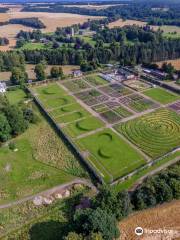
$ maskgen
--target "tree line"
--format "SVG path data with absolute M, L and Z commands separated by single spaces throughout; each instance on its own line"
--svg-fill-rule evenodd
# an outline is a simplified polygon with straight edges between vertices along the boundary
M 12 24 L 19 24 L 30 27 L 34 28 L 41 29 L 46 27 L 43 22 L 36 17 L 32 17 L 30 18 L 14 18 L 9 20 L 8 25 L 9 23 Z

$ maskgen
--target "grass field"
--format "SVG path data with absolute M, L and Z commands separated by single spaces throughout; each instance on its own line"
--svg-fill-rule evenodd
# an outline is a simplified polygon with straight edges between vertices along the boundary
M 12 140 L 15 144 L 17 151 L 10 150 L 7 144 L 6 144 L 0 148 L 0 179 L 1 183 L 0 192 L 0 203 L 6 203 L 6 202 L 22 198 L 26 196 L 34 194 L 41 191 L 66 182 L 82 174 L 85 176 L 84 170 L 80 166 L 78 162 L 60 138 L 56 134 L 54 131 L 44 119 L 33 103 L 29 103 L 29 107 L 32 107 L 38 117 L 38 122 L 35 124 L 31 124 L 26 132 Z M 15 91 L 8 92 L 8 98 L 11 103 L 19 103 L 25 99 L 25 94 L 19 89 Z
M 77 141 L 78 146 L 82 147 L 82 151 L 86 151 L 87 155 L 87 159 L 93 163 L 100 172 L 104 175 L 104 178 L 107 182 L 109 179 L 108 173 L 113 176 L 113 180 L 124 175 L 145 163 L 145 162 L 142 156 L 121 138 L 115 133 L 109 129 L 104 130 L 94 134 L 87 137 L 82 138 Z
M 109 22 L 109 26 L 108 24 L 109 28 L 120 27 L 126 26 L 129 25 L 136 25 L 142 27 L 140 26 L 144 26 L 148 23 L 144 22 L 135 20 L 127 20 L 123 21 L 122 19 L 119 19 L 115 21 L 110 23 Z
M 65 127 L 62 129 L 66 132 L 65 133 L 72 137 L 76 137 L 82 134 L 84 134 L 99 128 L 104 126 L 103 122 L 97 118 L 95 117 L 88 117 L 86 118 L 69 124 Z
M 177 26 L 172 26 L 165 25 L 161 26 L 151 26 L 154 30 L 158 30 L 159 29 L 163 31 L 163 35 L 168 38 L 172 38 L 175 39 L 180 38 L 180 28 Z
M 27 100 L 27 99 L 26 95 L 24 91 L 20 89 L 17 89 L 12 91 L 8 91 L 7 90 L 6 95 L 8 99 L 11 104 L 16 104 L 23 101 Z
M 160 109 L 155 112 L 151 113 L 127 122 L 120 124 L 115 127 L 117 131 L 123 134 L 129 140 L 140 148 L 147 154 L 154 159 L 163 155 L 172 150 L 180 145 L 180 116 L 174 112 L 167 109 Z
M 30 43 L 26 43 L 25 45 L 22 45 L 24 46 L 19 49 L 24 50 L 34 50 L 39 49 L 37 50 L 41 49 L 45 49 L 48 47 L 44 45 L 46 44 L 40 43 L 34 43 L 28 42 Z
M 179 99 L 180 99 L 180 96 L 179 96 L 176 94 L 168 91 L 162 88 L 156 87 L 158 88 L 153 88 L 143 92 L 145 95 L 163 104 L 167 104 L 175 101 Z

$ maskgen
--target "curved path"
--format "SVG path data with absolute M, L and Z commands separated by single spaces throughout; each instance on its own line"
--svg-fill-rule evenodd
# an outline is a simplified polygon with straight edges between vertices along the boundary
M 56 186 L 52 188 L 41 192 L 34 195 L 28 196 L 23 198 L 16 201 L 11 202 L 6 204 L 0 205 L 0 209 L 3 209 L 18 205 L 19 204 L 21 204 L 29 200 L 33 200 L 35 197 L 39 196 L 44 195 L 48 196 L 56 192 L 56 191 L 60 191 L 71 186 L 75 184 L 82 184 L 87 186 L 96 192 L 98 191 L 97 189 L 89 180 L 85 179 L 80 179 L 78 178 L 70 182 Z

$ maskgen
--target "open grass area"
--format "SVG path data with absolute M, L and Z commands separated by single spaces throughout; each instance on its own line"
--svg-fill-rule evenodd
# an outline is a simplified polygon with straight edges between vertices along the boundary
M 153 88 L 148 90 L 144 92 L 143 93 L 147 96 L 163 104 L 167 104 L 175 101 L 179 99 L 180 99 L 180 96 L 176 94 L 159 87 L 155 88 Z
M 0 190 L 0 204 L 19 199 L 52 187 L 69 181 L 78 176 L 86 176 L 86 174 L 80 165 L 78 161 L 63 142 L 46 121 L 37 108 L 33 103 L 29 103 L 29 107 L 33 108 L 34 112 L 38 117 L 38 122 L 35 124 L 31 124 L 29 128 L 21 135 L 11 140 L 15 144 L 17 151 L 10 150 L 8 144 L 6 144 L 0 147 L 0 179 L 1 183 Z M 25 99 L 25 93 L 18 89 L 18 90 L 7 93 L 11 103 L 19 103 Z
M 99 128 L 103 127 L 103 122 L 97 118 L 93 117 L 90 117 L 83 119 L 69 124 L 65 127 L 62 129 L 66 132 L 65 133 L 72 137 L 76 137 L 82 134 L 84 134 Z
M 80 139 L 76 142 L 79 147 L 81 147 L 81 151 L 86 153 L 86 159 L 90 161 L 92 165 L 96 167 L 101 174 L 105 181 L 109 181 L 111 175 L 115 179 L 124 175 L 140 166 L 144 164 L 145 162 L 142 156 L 134 149 L 120 137 L 110 129 L 106 129 L 86 137 Z
M 134 186 L 134 185 L 140 178 L 161 166 L 174 159 L 177 157 L 179 157 L 180 159 L 180 152 L 176 152 L 172 154 L 163 158 L 157 162 L 155 163 L 151 166 L 140 171 L 131 177 L 124 181 L 113 186 L 118 193 L 120 191 L 129 189 Z
M 68 114 L 62 115 L 58 117 L 55 118 L 55 121 L 58 123 L 67 123 L 72 122 L 85 117 L 89 115 L 89 114 L 86 110 L 82 109 L 83 110 L 78 110 L 74 112 Z
M 42 43 L 35 43 L 29 42 L 25 44 L 19 49 L 24 50 L 35 50 L 38 49 L 36 50 L 45 49 L 48 47 L 44 44 Z
M 129 140 L 140 148 L 147 154 L 154 159 L 162 156 L 180 145 L 180 116 L 176 113 L 167 109 L 161 109 L 154 112 L 132 120 L 123 123 L 116 126 L 116 130 L 123 134 Z
M 8 91 L 7 90 L 6 95 L 8 99 L 11 104 L 16 104 L 22 101 L 23 101 L 27 100 L 26 95 L 24 91 L 20 89 L 15 89 L 17 90 Z

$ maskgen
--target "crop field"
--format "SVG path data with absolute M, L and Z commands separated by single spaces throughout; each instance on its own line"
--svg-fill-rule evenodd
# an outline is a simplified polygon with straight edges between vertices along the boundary
M 118 125 L 114 128 L 121 133 L 128 139 L 137 146 L 148 155 L 154 159 L 159 157 L 171 151 L 180 145 L 180 116 L 176 113 L 167 109 L 161 109 L 154 112 Z
M 110 23 L 109 22 L 109 26 L 108 24 L 109 28 L 121 27 L 129 25 L 136 25 L 141 27 L 146 25 L 148 23 L 144 22 L 135 20 L 127 20 L 123 21 L 122 19 L 119 19 L 115 21 Z
M 170 105 L 169 104 L 169 108 L 179 113 L 180 113 L 180 101 L 177 102 Z
M 125 240 L 150 239 L 148 238 L 155 239 L 179 239 L 179 233 L 174 235 L 173 233 L 169 234 L 162 234 L 164 233 L 156 234 L 149 234 L 145 233 L 143 234 L 143 238 L 135 235 L 134 230 L 137 226 L 141 226 L 144 229 L 159 229 L 174 230 L 174 232 L 179 232 L 179 222 L 176 220 L 179 219 L 179 211 L 176 210 L 180 208 L 180 200 L 174 200 L 174 201 L 167 203 L 165 203 L 156 207 L 145 210 L 138 212 L 135 213 L 126 218 L 119 223 L 119 227 L 121 232 L 121 240 Z
M 138 167 L 144 164 L 145 162 L 141 155 L 115 133 L 109 129 L 104 130 L 96 133 L 86 137 L 80 139 L 76 142 L 81 149 L 86 154 L 84 154 L 89 161 L 96 166 L 104 178 L 108 181 L 111 177 L 114 179 L 124 175 Z
M 28 103 L 29 107 L 33 109 L 38 118 L 38 122 L 30 125 L 26 132 L 12 140 L 15 144 L 17 151 L 10 150 L 8 144 L 4 145 L 0 147 L 0 176 L 1 181 L 0 194 L 0 203 L 4 203 L 22 198 L 36 193 L 71 180 L 78 176 L 86 176 L 86 174 L 79 164 L 78 160 L 74 156 L 68 149 L 64 142 L 59 138 L 40 113 L 33 103 Z M 8 91 L 7 96 L 11 104 L 17 104 L 27 99 L 25 93 L 21 90 L 18 89 L 14 91 Z
M 176 59 L 172 60 L 169 60 L 157 62 L 156 61 L 156 65 L 157 63 L 160 68 L 164 62 L 170 63 L 176 68 L 174 69 L 180 70 L 180 59 Z
M 131 90 L 124 86 L 120 84 L 114 83 L 116 84 L 111 84 L 107 86 L 100 87 L 99 89 L 103 92 L 111 97 L 120 97 L 131 94 L 132 92 Z
M 29 18 L 36 17 L 38 18 L 45 24 L 46 28 L 41 30 L 43 31 L 41 32 L 50 33 L 48 32 L 53 32 L 55 31 L 57 27 L 63 27 L 70 26 L 76 24 L 81 24 L 85 22 L 89 19 L 99 19 L 103 17 L 97 16 L 90 16 L 74 14 L 66 13 L 58 13 L 38 12 L 20 12 L 21 8 L 12 8 L 9 12 L 1 14 L 0 19 L 1 22 L 7 21 L 14 18 Z M 0 46 L 0 50 L 5 51 L 6 51 L 13 48 L 16 44 L 16 37 L 17 33 L 21 30 L 28 31 L 32 31 L 33 28 L 24 26 L 19 24 L 10 24 L 8 25 L 0 26 L 0 36 L 5 37 L 6 37 L 10 40 L 10 44 L 7 46 Z
M 163 104 L 167 104 L 178 100 L 179 98 L 180 100 L 180 96 L 179 96 L 176 94 L 162 88 L 158 87 L 157 88 L 153 88 L 148 90 L 144 92 L 143 93 L 147 96 L 158 102 Z
M 131 95 L 130 95 L 126 97 L 120 99 L 119 102 L 132 109 L 133 111 L 138 112 L 142 112 L 146 110 L 151 109 L 158 107 L 158 105 L 152 101 L 138 94 L 133 94 Z

